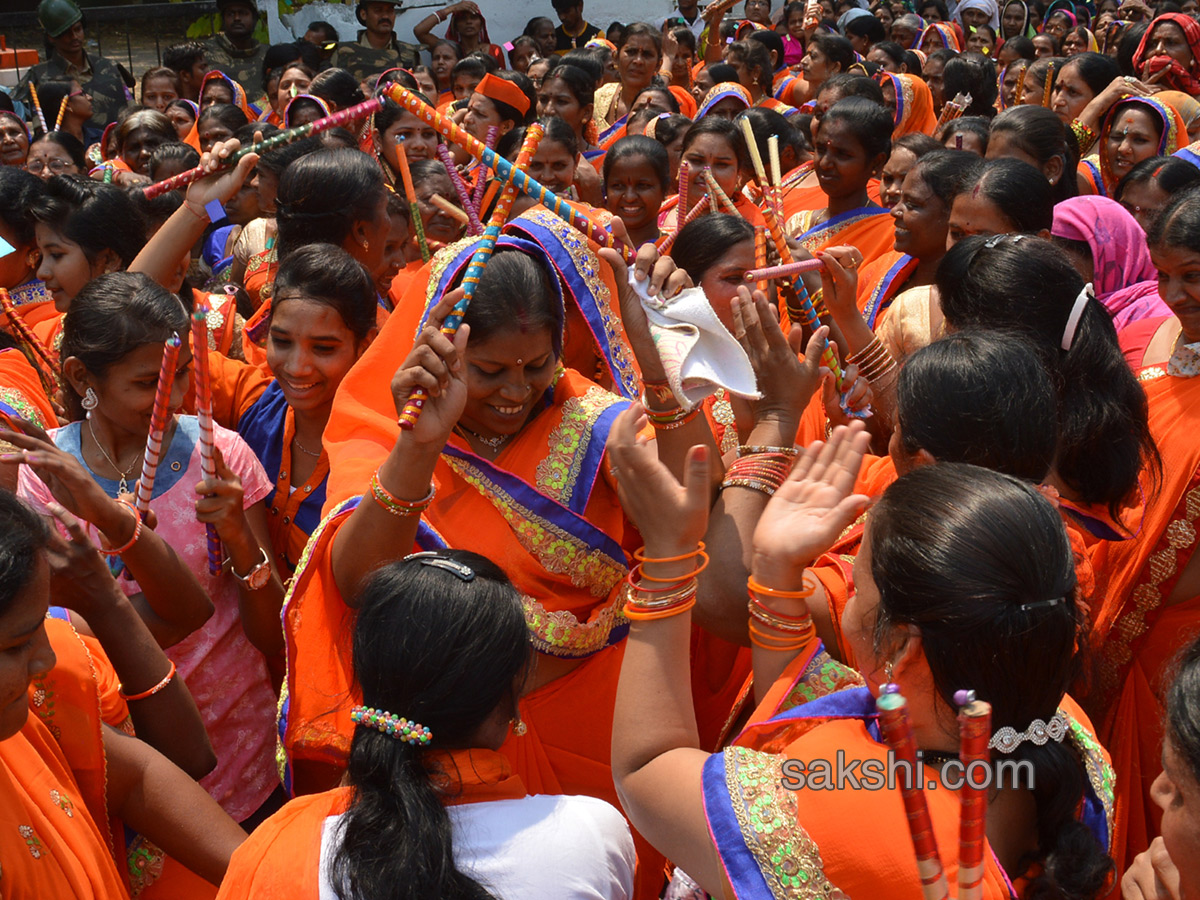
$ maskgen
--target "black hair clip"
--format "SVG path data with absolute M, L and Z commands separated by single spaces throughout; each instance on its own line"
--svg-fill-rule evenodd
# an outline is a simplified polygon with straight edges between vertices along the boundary
M 475 573 L 469 566 L 454 560 L 447 558 L 437 551 L 423 551 L 405 556 L 404 561 L 415 560 L 426 566 L 435 567 L 451 573 L 464 582 L 470 583 L 476 577 Z

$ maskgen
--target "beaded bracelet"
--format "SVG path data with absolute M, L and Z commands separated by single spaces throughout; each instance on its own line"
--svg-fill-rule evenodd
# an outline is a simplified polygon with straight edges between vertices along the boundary
M 97 548 L 102 555 L 111 557 L 123 554 L 136 544 L 142 533 L 143 523 L 140 515 L 133 504 L 123 498 L 117 498 L 116 502 L 126 507 L 134 518 L 135 524 L 133 534 L 126 544 L 118 548 L 112 549 L 106 549 L 102 547 Z
M 372 476 L 369 486 L 372 496 L 376 503 L 392 515 L 403 518 L 421 515 L 430 505 L 435 495 L 435 488 L 431 485 L 426 496 L 419 501 L 409 501 L 398 499 L 384 488 L 379 479 L 377 470 Z
M 169 670 L 166 676 L 154 686 L 147 690 L 136 694 L 128 695 L 123 692 L 123 686 L 119 687 L 118 692 L 119 696 L 127 702 L 131 702 L 145 699 L 156 694 L 168 686 L 173 679 L 176 673 L 176 666 L 175 662 L 169 660 L 170 664 Z
M 739 445 L 737 449 L 738 458 L 759 454 L 768 454 L 784 456 L 794 459 L 799 453 L 798 449 L 794 446 L 789 447 L 779 446 L 757 445 Z

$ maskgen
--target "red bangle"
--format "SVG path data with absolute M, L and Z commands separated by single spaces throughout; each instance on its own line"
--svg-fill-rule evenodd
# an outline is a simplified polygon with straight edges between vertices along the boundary
M 111 549 L 97 548 L 102 555 L 109 556 L 118 556 L 122 554 L 132 547 L 138 540 L 142 532 L 143 523 L 140 515 L 135 507 L 128 501 L 121 498 L 117 498 L 116 502 L 126 507 L 134 517 L 135 523 L 134 531 L 128 542 L 120 548 Z
M 156 694 L 165 688 L 173 679 L 176 673 L 176 665 L 174 661 L 170 661 L 170 669 L 166 676 L 159 682 L 148 690 L 132 695 L 127 695 L 120 688 L 118 692 L 120 697 L 127 702 L 131 702 L 145 699 Z

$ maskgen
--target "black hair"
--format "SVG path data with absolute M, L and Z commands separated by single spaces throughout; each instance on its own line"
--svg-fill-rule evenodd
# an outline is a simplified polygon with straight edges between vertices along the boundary
M 951 20 L 946 3 L 941 0 L 923 0 L 916 8 L 917 13 L 919 14 L 929 7 L 934 7 L 937 11 L 942 22 L 949 23 Z
M 945 149 L 944 145 L 932 137 L 920 132 L 914 132 L 896 139 L 892 145 L 892 152 L 898 149 L 903 149 L 913 154 L 918 160 L 927 154 L 936 151 Z
M 1050 241 L 1025 235 L 965 238 L 949 250 L 939 266 L 936 281 L 947 324 L 954 329 L 977 327 L 1015 331 L 1033 339 L 1058 385 L 1060 434 L 1056 467 L 1059 477 L 1087 503 L 1104 503 L 1114 515 L 1136 489 L 1143 466 L 1160 467 L 1159 455 L 1149 429 L 1147 398 L 1123 357 L 1111 317 L 1094 296 L 1086 301 L 1068 350 L 1061 349 L 1067 322 L 1085 284 L 1062 251 Z
M 279 182 L 277 197 L 278 250 L 280 257 L 301 245 L 323 242 L 343 245 L 356 221 L 373 219 L 385 191 L 382 173 L 378 165 L 367 154 L 351 149 L 339 149 L 307 154 L 288 165 Z
M 385 97 L 381 107 L 373 116 L 373 123 L 375 128 L 381 135 L 397 121 L 407 110 L 390 99 Z M 414 94 L 427 106 L 433 109 L 433 105 L 425 95 L 418 90 L 409 89 Z
M 178 73 L 184 71 L 191 70 L 200 59 L 206 57 L 206 50 L 205 45 L 197 41 L 185 41 L 167 47 L 162 54 L 162 64 Z
M 480 58 L 472 56 L 460 59 L 456 62 L 451 71 L 451 84 L 453 84 L 453 80 L 460 75 L 465 74 L 480 79 L 488 73 L 488 68 Z
M 1050 42 L 1053 54 L 1055 58 L 1061 58 L 1062 46 L 1061 41 L 1053 34 L 1043 30 L 1034 36 L 1031 40 L 1035 41 L 1040 38 L 1044 38 Z
M 878 49 L 889 57 L 898 67 L 902 65 L 906 62 L 905 49 L 899 43 L 889 40 L 883 40 L 873 43 L 872 50 Z
M 670 31 L 678 45 L 687 49 L 694 54 L 697 48 L 697 39 L 695 34 L 686 26 L 678 26 Z M 764 32 L 762 33 L 767 34 L 775 35 L 775 32 Z M 780 45 L 782 48 L 782 42 L 780 38 Z
M 1179 247 L 1200 253 L 1200 188 L 1192 187 L 1172 198 L 1148 234 L 1147 239 L 1149 246 L 1162 248 Z
M 634 22 L 625 27 L 621 42 L 618 45 L 618 52 L 631 37 L 644 37 L 650 40 L 656 49 L 661 60 L 662 52 L 662 34 L 659 29 L 645 22 Z
M 70 76 L 61 78 L 47 78 L 40 81 L 36 84 L 40 104 L 48 126 L 53 127 L 63 100 L 71 93 L 71 84 L 79 82 Z M 35 134 L 46 133 L 41 127 L 39 118 L 32 116 L 33 125 L 30 130 Z
M 1023 92 L 1024 96 L 1030 96 L 1030 84 L 1032 79 L 1040 82 L 1045 93 L 1047 80 L 1052 93 L 1062 66 L 1065 60 L 1059 57 L 1049 57 L 1032 60 L 1026 70 Z
M 19 166 L 0 166 L 0 221 L 8 228 L 20 244 L 31 244 L 35 239 L 35 217 L 32 211 L 40 205 L 46 193 L 46 182 Z
M 873 16 L 858 16 L 846 24 L 844 30 L 847 35 L 853 35 L 866 38 L 872 44 L 884 39 L 887 33 L 881 21 Z
M 1152 182 L 1171 197 L 1200 183 L 1200 168 L 1178 157 L 1160 157 L 1156 156 L 1140 161 L 1119 181 L 1114 192 L 1114 199 L 1120 201 L 1124 193 L 1130 186 Z
M 149 165 L 149 176 L 153 182 L 161 179 L 158 173 L 163 165 L 168 162 L 180 162 L 185 170 L 196 167 L 200 161 L 200 153 L 189 144 L 177 140 L 165 142 L 157 147 L 152 153 Z
M 412 92 L 420 94 L 423 100 L 429 100 L 421 93 L 421 89 L 415 75 L 419 73 L 428 75 L 432 81 L 437 81 L 430 66 L 413 66 L 412 71 L 399 68 L 388 70 L 380 74 L 374 96 L 382 96 L 384 86 L 395 83 L 402 85 Z
M 306 92 L 325 101 L 337 111 L 364 102 L 365 98 L 358 79 L 345 69 L 335 67 L 324 70 L 314 77 Z
M 1077 143 L 1057 115 L 1049 109 L 1039 106 L 1024 104 L 1009 108 L 995 117 L 991 129 L 991 140 L 1001 133 L 1007 134 L 1014 145 L 1043 165 L 1056 156 L 1063 160 L 1062 175 L 1053 187 L 1054 199 L 1058 202 L 1077 195 L 1078 191 L 1076 172 L 1079 160 Z
M 578 48 L 569 51 L 561 57 L 556 57 L 557 61 L 556 65 L 546 73 L 546 77 L 562 65 L 570 65 L 583 70 L 591 76 L 594 90 L 599 85 L 603 78 L 606 64 L 595 50 L 587 48 Z
M 193 121 L 197 121 L 198 115 L 195 109 L 188 100 L 181 98 L 170 102 L 167 107 L 168 111 L 172 109 L 177 108 L 185 110 L 189 116 Z
M 306 30 L 316 31 L 323 35 L 325 42 L 331 42 L 336 41 L 338 36 L 335 28 L 328 22 L 320 20 L 310 22 L 307 26 Z
M 1036 60 L 1036 48 L 1031 39 L 1023 35 L 1019 35 L 1005 40 L 1004 46 L 1009 48 L 1016 52 L 1019 58 L 1031 61 Z
M 501 121 L 510 120 L 516 125 L 527 125 L 533 121 L 536 116 L 537 96 L 532 82 L 524 73 L 508 70 L 495 72 L 492 77 L 510 82 L 519 88 L 528 100 L 528 106 L 524 113 L 515 107 L 491 97 L 487 98 L 493 105 Z
M 995 63 L 988 57 L 982 54 L 971 52 L 961 54 L 945 64 L 943 96 L 950 100 L 960 94 L 970 95 L 971 101 L 963 112 L 963 116 L 978 116 L 991 119 L 996 113 L 994 105 L 998 96 L 997 73 Z
M 1175 664 L 1175 675 L 1167 691 L 1166 702 L 1165 731 L 1180 761 L 1186 766 L 1193 781 L 1200 783 L 1200 640 L 1193 641 L 1183 650 Z
M 184 198 L 181 190 L 167 191 L 152 198 L 147 197 L 141 185 L 130 185 L 124 189 L 141 214 L 148 236 L 164 223 L 167 219 L 183 205 Z M 187 306 L 192 305 L 190 300 L 181 296 Z
M 63 319 L 60 358 L 64 361 L 72 357 L 77 358 L 91 375 L 103 379 L 111 367 L 132 352 L 145 345 L 166 342 L 174 333 L 185 337 L 188 332 L 189 318 L 179 298 L 142 273 L 116 272 L 99 276 L 89 281 L 75 298 Z M 68 378 L 63 377 L 64 400 L 72 422 L 85 418 L 81 400 Z
M 1120 73 L 1119 68 L 1115 61 L 1106 55 L 1094 52 L 1082 52 L 1069 57 L 1063 64 L 1061 68 L 1073 67 L 1094 95 L 1103 91 Z
M 942 62 L 944 66 L 961 54 L 949 47 L 940 47 L 927 55 L 927 62 Z
M 86 158 L 83 144 L 73 135 L 63 131 L 52 131 L 36 138 L 30 145 L 30 150 L 36 144 L 45 142 L 53 144 L 63 149 L 68 155 L 80 174 L 87 174 L 90 166 Z
M 920 349 L 906 359 L 897 383 L 897 418 L 902 446 L 910 456 L 923 448 L 938 461 L 968 463 L 1005 473 L 1036 484 L 1043 482 L 1053 463 L 1057 437 L 1057 396 L 1037 351 L 1026 339 L 998 331 L 967 331 L 952 334 Z
M 679 114 L 671 114 L 664 116 L 660 116 L 654 130 L 653 139 L 666 147 L 682 136 L 693 123 L 691 119 Z
M 735 125 L 732 121 L 715 116 L 704 116 L 693 122 L 684 134 L 682 149 L 684 153 L 696 139 L 704 135 L 710 134 L 720 136 L 726 140 L 734 150 L 741 170 L 746 168 L 750 165 L 748 152 L 741 129 Z
M 787 117 L 778 112 L 761 107 L 751 107 L 737 117 L 738 122 L 744 119 L 749 121 L 761 158 L 765 160 L 769 158 L 769 145 L 771 136 L 776 136 L 778 140 L 778 148 L 781 155 L 785 149 L 790 147 L 797 154 L 804 151 L 800 136 Z
M 891 145 L 891 134 L 894 124 L 892 115 L 885 107 L 860 97 L 846 97 L 833 104 L 824 115 L 821 124 L 822 129 L 839 121 L 847 124 L 869 159 L 890 153 Z
M 595 79 L 585 70 L 573 64 L 566 63 L 559 65 L 547 72 L 542 81 L 543 89 L 549 80 L 556 79 L 563 81 L 570 93 L 582 107 L 594 104 L 595 86 Z
M 576 157 L 579 151 L 577 134 L 561 117 L 544 117 L 537 120 L 543 127 L 545 133 L 541 141 L 552 141 L 561 145 L 572 158 Z M 528 130 L 528 126 L 520 125 L 503 135 L 497 142 L 496 151 L 510 161 L 515 161 Z
M 1117 63 L 1122 75 L 1139 77 L 1140 73 L 1135 70 L 1134 57 L 1143 37 L 1150 28 L 1151 22 L 1140 22 L 1132 25 L 1124 31 L 1117 45 Z
M 534 51 L 536 55 L 540 55 L 540 48 L 536 40 L 531 37 L 525 35 L 521 35 L 511 40 L 511 48 L 508 52 L 508 58 L 511 69 L 515 52 L 518 48 L 525 47 L 531 47 Z
M 363 341 L 376 324 L 376 290 L 371 277 L 362 264 L 341 248 L 327 243 L 313 243 L 296 248 L 281 259 L 272 292 L 272 313 L 287 299 L 300 298 L 322 304 L 335 310 L 357 341 Z M 284 296 L 295 291 L 295 297 Z
M 644 94 L 652 94 L 659 95 L 665 102 L 661 105 L 657 104 L 652 100 L 654 104 L 651 108 L 661 112 L 676 113 L 680 112 L 678 101 L 666 85 L 657 81 L 657 80 L 639 90 L 634 98 L 634 102 Z
M 204 123 L 211 120 L 228 129 L 231 133 L 248 124 L 248 118 L 240 107 L 232 104 L 213 104 L 201 110 L 197 119 L 196 129 L 198 132 Z M 172 124 L 173 139 L 177 139 L 177 134 Z
M 923 64 L 920 56 L 913 50 L 909 49 L 904 51 L 904 60 L 907 70 L 907 74 L 913 75 L 919 78 L 923 78 Z
M 664 145 L 653 139 L 640 135 L 629 135 L 616 141 L 606 153 L 602 168 L 602 179 L 606 186 L 612 168 L 619 162 L 629 158 L 641 158 L 647 161 L 664 190 L 668 190 L 670 179 L 670 170 L 669 157 Z
M 1059 513 L 1034 487 L 1008 475 L 957 462 L 916 468 L 889 487 L 871 514 L 868 528 L 872 575 L 881 593 L 874 633 L 878 649 L 886 644 L 893 629 L 916 628 L 937 696 L 953 710 L 957 690 L 970 689 L 992 706 L 992 727 L 1025 731 L 1035 718 L 1049 722 L 1082 667 L 1076 647 L 1087 642 L 1071 545 Z M 1037 848 L 1022 861 L 1023 867 L 1041 864 L 1027 896 L 1076 900 L 1099 895 L 1114 865 L 1091 830 L 1076 817 L 1089 782 L 1085 761 L 1069 741 L 1023 742 L 1010 754 L 995 754 L 997 759 L 1032 764 L 1030 786 L 1037 813 Z
M 705 273 L 725 253 L 733 246 L 754 237 L 754 227 L 742 217 L 721 213 L 700 216 L 680 229 L 673 245 L 671 255 L 677 266 L 685 270 L 695 284 L 699 284 Z
M 1012 223 L 1014 232 L 1034 234 L 1052 229 L 1055 202 L 1051 187 L 1039 170 L 1023 160 L 1003 158 L 992 160 L 980 161 L 959 185 L 959 193 L 975 192 L 996 206 L 1004 217 Z
M 990 135 L 990 120 L 979 116 L 964 116 L 945 123 L 937 131 L 935 138 L 938 142 L 944 145 L 948 139 L 960 134 L 972 134 L 979 138 L 981 145 L 981 155 L 985 155 Z
M 768 80 L 772 82 L 775 68 L 771 63 L 770 54 L 775 52 L 778 65 L 782 66 L 784 47 L 782 39 L 775 31 L 768 29 L 761 29 L 751 32 L 742 40 L 728 46 L 731 51 L 737 45 L 750 44 L 758 45 L 766 53 L 762 56 L 756 52 L 752 53 L 743 53 L 743 59 L 751 66 L 759 66 L 764 70 L 760 80 L 769 95 L 772 90 L 771 84 L 765 84 Z M 757 51 L 752 46 L 751 50 Z
M 530 19 L 527 23 L 522 33 L 524 35 L 533 38 L 536 34 L 538 29 L 545 23 L 553 25 L 553 21 L 549 17 L 539 16 Z
M 831 76 L 821 83 L 817 93 L 818 97 L 829 92 L 836 91 L 842 99 L 849 97 L 860 97 L 884 107 L 885 101 L 880 84 L 875 80 L 860 74 L 842 72 Z
M 467 55 L 467 58 L 474 58 L 480 60 L 488 73 L 497 73 L 501 68 L 500 63 L 494 57 L 482 50 L 477 50 Z
M 260 155 L 256 169 L 260 171 L 265 171 L 279 178 L 291 163 L 304 156 L 322 150 L 322 145 L 319 137 L 311 137 L 275 148 Z
M 483 900 L 494 896 L 456 865 L 452 823 L 444 804 L 455 775 L 431 765 L 425 749 L 469 749 L 473 735 L 498 709 L 511 705 L 516 712 L 516 691 L 529 668 L 531 652 L 519 594 L 496 564 L 468 550 L 447 550 L 436 553 L 447 565 L 464 567 L 473 574 L 470 580 L 417 557 L 382 566 L 362 588 L 353 641 L 353 667 L 364 705 L 421 723 L 433 734 L 429 744 L 411 744 L 363 723 L 355 726 L 346 770 L 353 794 L 331 863 L 330 881 L 340 895 L 365 900 L 417 900 L 431 896 L 453 900 Z
M 0 615 L 7 614 L 13 602 L 29 585 L 38 561 L 49 544 L 50 536 L 49 528 L 40 516 L 8 490 L 0 489 Z
M 144 228 L 139 212 L 127 195 L 116 185 L 99 183 L 82 176 L 56 175 L 46 183 L 46 190 L 31 210 L 36 221 L 53 229 L 80 247 L 90 262 L 104 250 L 112 250 L 127 267 L 137 255 L 145 243 Z
M 527 335 L 546 328 L 550 331 L 556 356 L 561 357 L 563 320 L 562 307 L 558 300 L 557 276 L 547 270 L 541 261 L 530 255 L 515 249 L 498 247 L 492 256 L 477 286 L 478 296 L 487 297 L 487 303 L 471 304 L 463 320 L 471 327 L 471 342 L 482 343 L 497 334 L 517 328 Z M 466 273 L 465 265 L 452 286 L 457 287 Z
M 809 41 L 809 47 L 815 46 L 833 63 L 840 64 L 840 72 L 846 72 L 855 60 L 856 54 L 850 41 L 842 36 L 818 31 Z
M 713 80 L 714 85 L 722 83 L 739 83 L 736 69 L 733 66 L 726 63 L 717 63 L 707 66 L 707 72 Z

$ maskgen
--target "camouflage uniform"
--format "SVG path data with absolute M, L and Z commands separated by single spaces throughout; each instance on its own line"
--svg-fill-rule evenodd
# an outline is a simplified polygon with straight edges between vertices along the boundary
M 117 64 L 107 58 L 90 56 L 85 50 L 84 57 L 85 68 L 78 68 L 53 51 L 47 61 L 36 65 L 29 69 L 21 80 L 14 94 L 15 99 L 31 105 L 28 86 L 31 81 L 35 86 L 48 79 L 75 79 L 92 98 L 93 115 L 85 124 L 85 129 L 90 133 L 99 132 L 116 119 L 120 109 L 134 99 L 127 87 Z M 44 111 L 51 124 L 58 110 Z
M 210 68 L 221 72 L 237 81 L 245 90 L 249 101 L 255 103 L 262 97 L 264 90 L 262 82 L 263 64 L 267 50 L 267 45 L 255 41 L 252 50 L 240 50 L 234 47 L 224 34 L 220 33 L 204 43 L 207 61 Z
M 420 46 L 400 41 L 393 34 L 391 44 L 383 49 L 374 49 L 368 42 L 365 30 L 360 30 L 357 42 L 346 42 L 339 44 L 331 60 L 331 66 L 347 69 L 360 82 L 371 76 L 376 76 L 389 69 L 401 67 L 410 69 L 420 64 Z

